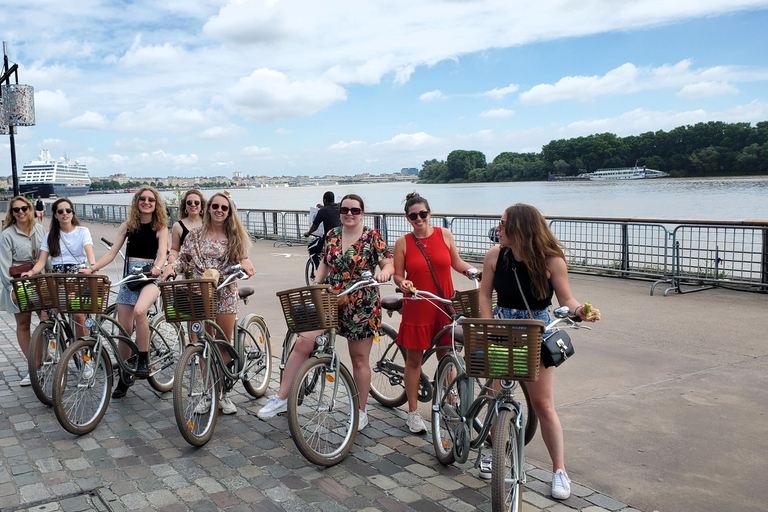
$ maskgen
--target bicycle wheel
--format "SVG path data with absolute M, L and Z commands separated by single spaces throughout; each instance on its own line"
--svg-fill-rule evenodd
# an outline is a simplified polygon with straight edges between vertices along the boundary
M 523 393 L 525 400 L 520 402 L 526 420 L 524 433 L 525 433 L 524 441 L 527 446 L 534 437 L 536 433 L 538 425 L 538 419 L 532 407 L 527 382 L 519 382 L 519 386 Z
M 315 268 L 310 258 L 308 258 L 305 267 L 305 282 L 308 287 L 315 278 Z
M 249 315 L 242 325 L 243 356 L 245 368 L 243 376 L 243 385 L 249 394 L 257 398 L 263 396 L 268 388 L 272 367 L 271 346 L 268 331 L 264 320 L 255 315 Z
M 456 358 L 453 354 L 447 354 L 440 361 L 436 374 L 436 380 L 434 390 L 432 411 L 432 436 L 433 444 L 438 460 L 445 465 L 451 464 L 456 460 L 454 447 L 458 436 L 465 440 L 467 445 L 463 449 L 468 451 L 470 439 L 466 435 L 462 419 L 462 409 L 467 409 L 470 404 L 461 404 L 460 387 L 470 385 L 471 381 L 458 366 Z M 456 378 L 457 374 L 462 377 Z
M 53 382 L 57 367 L 64 349 L 66 340 L 64 335 L 59 343 L 54 329 L 55 323 L 51 319 L 40 323 L 32 334 L 29 347 L 28 368 L 31 386 L 35 394 L 42 403 L 48 406 L 53 405 L 52 392 Z
M 167 392 L 172 391 L 176 364 L 185 346 L 183 330 L 176 324 L 167 322 L 162 314 L 153 318 L 150 323 L 150 340 L 149 363 L 151 375 L 148 379 L 149 384 L 156 390 L 160 392 Z
M 338 374 L 332 369 L 330 356 L 310 359 L 302 365 L 291 383 L 287 406 L 289 428 L 299 451 L 310 461 L 318 465 L 329 466 L 336 464 L 345 458 L 352 446 L 357 432 L 359 403 L 357 390 L 354 381 L 345 366 L 340 364 Z
M 103 348 L 99 358 L 94 354 L 95 340 L 91 338 L 85 338 L 72 343 L 63 353 L 57 369 L 52 388 L 53 407 L 56 417 L 64 429 L 73 434 L 82 435 L 92 431 L 99 423 L 103 417 L 109 404 L 113 378 L 111 361 Z
M 191 345 L 184 350 L 176 366 L 176 372 L 173 384 L 173 404 L 177 425 L 181 434 L 188 443 L 194 446 L 201 446 L 209 442 L 215 428 L 219 410 L 219 398 L 218 391 L 219 385 L 218 370 L 209 355 L 208 361 L 203 355 L 204 347 L 200 345 Z
M 492 471 L 492 511 L 497 512 L 506 511 L 519 512 L 522 508 L 523 478 L 521 450 L 519 449 L 518 436 L 519 431 L 515 423 L 517 411 L 502 408 L 496 422 L 494 434 Z
M 373 398 L 386 407 L 398 407 L 406 403 L 407 398 L 403 380 L 405 367 L 406 351 L 397 345 L 397 331 L 392 327 L 383 323 L 379 339 L 374 339 L 369 358 L 370 366 L 372 370 L 371 375 L 370 393 Z

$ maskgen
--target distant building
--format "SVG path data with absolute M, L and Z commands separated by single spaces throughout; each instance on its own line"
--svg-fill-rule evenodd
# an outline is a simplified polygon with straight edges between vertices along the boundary
M 243 177 L 243 173 L 240 171 L 234 171 L 232 176 L 234 180 L 235 179 L 242 179 Z
M 402 168 L 400 172 L 401 175 L 418 175 L 419 173 L 419 169 L 417 168 Z

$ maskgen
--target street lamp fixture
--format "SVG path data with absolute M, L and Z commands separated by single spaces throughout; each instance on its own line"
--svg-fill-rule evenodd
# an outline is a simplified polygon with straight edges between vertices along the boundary
M 18 64 L 10 65 L 7 53 L 7 44 L 3 41 L 4 62 L 2 75 L 0 79 L 0 134 L 8 134 L 10 138 L 10 143 L 14 196 L 19 194 L 19 184 L 17 170 L 14 135 L 16 126 L 35 126 L 34 89 L 31 85 L 18 84 Z M 16 83 L 12 84 L 10 78 L 13 74 Z

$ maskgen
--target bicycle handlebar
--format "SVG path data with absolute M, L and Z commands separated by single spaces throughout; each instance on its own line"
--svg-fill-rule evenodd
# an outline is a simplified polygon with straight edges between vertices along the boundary
M 338 298 L 344 296 L 360 288 L 367 287 L 376 287 L 384 285 L 389 283 L 380 283 L 375 280 L 371 272 L 366 271 L 361 274 L 361 280 L 358 281 L 349 288 L 342 292 L 338 294 Z
M 224 281 L 216 288 L 219 290 L 229 285 L 233 282 L 240 279 L 247 279 L 249 276 L 242 269 L 241 264 L 235 264 L 237 265 L 232 265 L 227 273 L 228 275 Z

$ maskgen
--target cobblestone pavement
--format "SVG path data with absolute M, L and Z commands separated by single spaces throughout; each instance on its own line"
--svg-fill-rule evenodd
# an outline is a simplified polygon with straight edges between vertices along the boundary
M 18 385 L 27 368 L 16 341 L 13 316 L 0 312 L 0 511 L 160 510 L 227 510 L 420 511 L 447 510 L 456 511 L 491 510 L 489 482 L 479 479 L 473 457 L 464 465 L 443 466 L 436 461 L 429 436 L 412 436 L 405 428 L 405 414 L 369 403 L 370 425 L 358 435 L 352 452 L 342 463 L 327 469 L 309 464 L 295 448 L 284 416 L 265 423 L 255 416 L 267 398 L 254 400 L 238 385 L 231 396 L 239 408 L 235 416 L 220 416 L 212 441 L 200 449 L 189 446 L 181 437 L 175 424 L 171 393 L 158 394 L 145 383 L 136 383 L 124 399 L 112 400 L 106 415 L 95 431 L 77 438 L 60 427 L 52 410 L 38 402 L 31 388 Z M 628 505 L 573 482 L 571 498 L 558 503 L 548 496 L 551 472 L 528 466 L 524 511 L 633 511 Z

